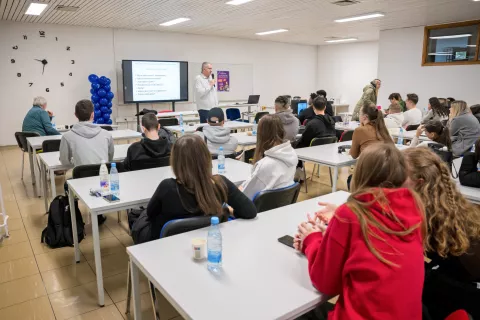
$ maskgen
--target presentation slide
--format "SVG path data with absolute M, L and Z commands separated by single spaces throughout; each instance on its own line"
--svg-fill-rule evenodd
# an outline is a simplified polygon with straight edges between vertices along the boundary
M 137 102 L 152 102 L 175 101 L 188 101 L 188 63 L 175 61 L 146 61 L 124 60 L 122 64 L 124 85 L 124 99 L 126 103 Z

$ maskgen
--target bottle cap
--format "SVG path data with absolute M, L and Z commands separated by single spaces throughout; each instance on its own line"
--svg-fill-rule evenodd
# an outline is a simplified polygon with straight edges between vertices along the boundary
M 116 167 L 116 163 L 111 163 L 111 167 Z
M 219 223 L 219 218 L 217 217 L 211 217 L 211 224 L 214 225 L 218 225 Z
M 220 146 L 219 150 L 223 151 L 223 149 L 224 151 L 223 146 Z

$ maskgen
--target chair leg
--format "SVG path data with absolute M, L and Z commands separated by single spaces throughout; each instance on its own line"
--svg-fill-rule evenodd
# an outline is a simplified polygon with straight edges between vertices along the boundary
M 308 193 L 307 179 L 306 172 L 306 164 L 307 163 L 303 162 L 303 167 L 305 186 L 305 192 Z
M 127 275 L 127 298 L 125 314 L 129 314 L 130 312 L 130 307 L 132 288 L 130 268 L 130 261 L 128 262 Z
M 312 172 L 312 182 L 314 180 L 315 172 L 317 165 L 318 164 L 314 164 L 314 166 Z
M 23 182 L 24 174 L 24 160 L 25 152 L 22 152 L 22 170 L 21 179 Z
M 117 211 L 117 220 L 119 224 L 121 221 L 121 211 Z
M 330 178 L 331 186 L 333 186 L 333 182 L 331 169 L 329 166 L 329 172 Z

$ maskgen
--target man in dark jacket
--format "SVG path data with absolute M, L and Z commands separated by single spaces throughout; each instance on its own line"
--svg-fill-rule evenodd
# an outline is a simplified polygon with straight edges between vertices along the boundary
M 159 136 L 160 126 L 155 115 L 149 112 L 142 117 L 142 126 L 145 136 L 142 140 L 131 145 L 127 152 L 127 156 L 124 161 L 125 170 L 129 171 L 132 170 L 131 166 L 131 162 L 135 160 L 144 160 L 154 158 L 160 158 L 170 155 L 171 143 L 165 136 Z
M 334 116 L 334 112 L 333 107 L 330 101 L 327 100 L 325 112 L 328 115 L 332 117 Z M 320 96 L 326 99 L 327 99 L 327 95 L 326 91 L 322 89 L 323 90 L 319 90 L 316 92 L 318 96 Z
M 335 122 L 333 118 L 329 115 L 325 113 L 327 101 L 324 97 L 318 96 L 313 102 L 313 109 L 315 116 L 312 120 L 308 121 L 307 125 L 304 132 L 302 136 L 296 145 L 296 148 L 300 148 L 309 147 L 312 139 L 317 138 L 331 136 L 335 136 L 336 133 L 335 128 Z

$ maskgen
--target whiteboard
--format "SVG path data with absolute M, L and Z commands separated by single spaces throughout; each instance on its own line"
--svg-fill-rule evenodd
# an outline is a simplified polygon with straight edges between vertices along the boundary
M 217 63 L 211 62 L 213 67 L 213 71 L 215 74 L 215 79 L 217 79 L 217 71 L 230 71 L 230 92 L 218 92 L 218 98 L 219 102 L 225 102 L 244 101 L 248 100 L 248 96 L 254 94 L 253 85 L 253 64 L 239 64 Z M 194 92 L 195 80 L 196 76 L 200 75 L 202 62 L 193 62 L 189 61 L 189 101 L 195 102 Z

